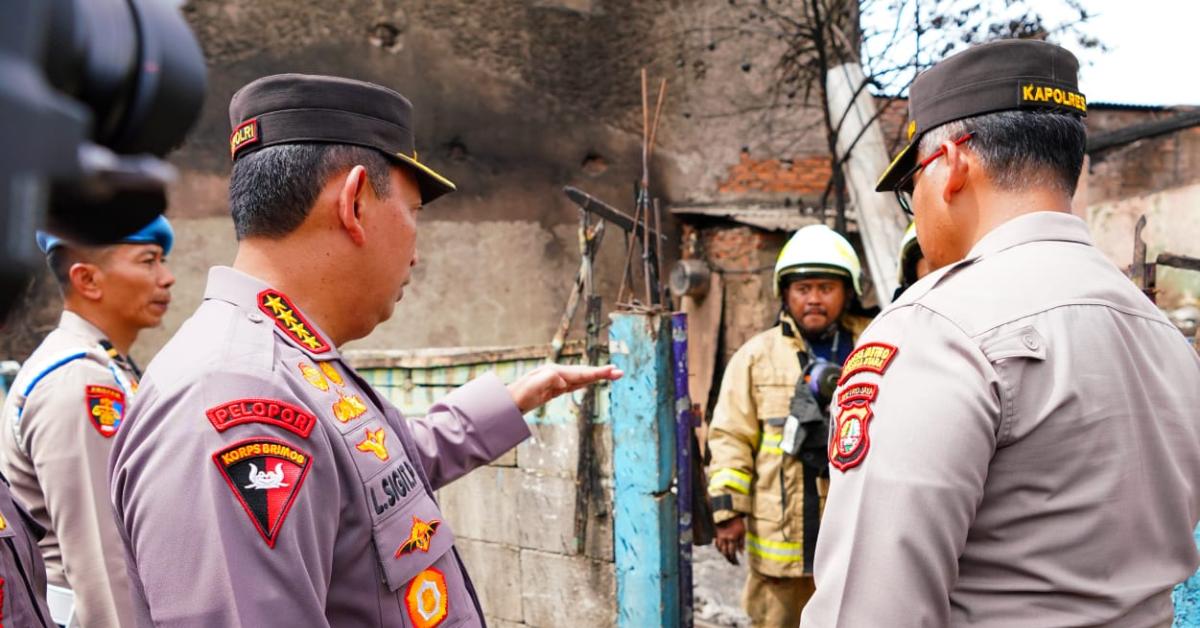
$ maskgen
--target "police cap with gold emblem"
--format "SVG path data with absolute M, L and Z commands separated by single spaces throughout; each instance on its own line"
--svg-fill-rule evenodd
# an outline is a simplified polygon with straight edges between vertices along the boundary
M 1049 110 L 1084 116 L 1087 109 L 1086 98 L 1079 92 L 1077 82 L 1078 62 L 1074 55 L 1062 47 L 1046 42 L 1030 40 L 1004 40 L 972 47 L 942 61 L 916 78 L 909 90 L 909 114 L 906 131 L 908 143 L 893 160 L 877 182 L 876 192 L 893 191 L 916 163 L 917 146 L 923 134 L 941 125 L 964 118 L 1007 110 Z
M 393 90 L 371 83 L 338 77 L 296 74 L 280 74 L 257 79 L 235 92 L 229 110 L 231 127 L 230 154 L 234 161 L 259 149 L 280 144 L 318 142 L 354 145 L 376 149 L 412 168 L 418 180 L 423 204 L 457 189 L 452 182 L 418 160 L 412 123 L 412 105 L 405 97 Z

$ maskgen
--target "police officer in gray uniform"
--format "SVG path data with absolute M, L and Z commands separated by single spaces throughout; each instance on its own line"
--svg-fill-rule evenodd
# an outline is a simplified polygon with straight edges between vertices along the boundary
M 1200 515 L 1200 359 L 1168 321 L 1093 245 L 1085 223 L 1068 212 L 1085 151 L 1085 98 L 1078 92 L 1076 58 L 1048 42 L 1010 40 L 974 47 L 944 61 L 918 77 L 910 92 L 909 143 L 881 178 L 877 189 L 911 194 L 921 248 L 936 270 L 912 286 L 868 328 L 846 364 L 834 402 L 829 455 L 833 472 L 816 555 L 816 593 L 802 615 L 802 627 L 937 626 L 1019 627 L 1070 626 L 1170 626 L 1172 619 L 1171 588 L 1196 570 L 1198 558 L 1192 532 Z
M 126 543 L 139 626 L 479 626 L 484 616 L 456 549 L 453 524 L 442 515 L 433 492 L 479 465 L 491 461 L 530 435 L 522 414 L 560 394 L 621 374 L 612 368 L 546 366 L 507 386 L 488 374 L 449 394 L 422 419 L 405 419 L 344 361 L 338 346 L 367 334 L 391 315 L 416 261 L 416 221 L 421 207 L 455 187 L 417 159 L 410 103 L 398 93 L 374 84 L 323 76 L 279 75 L 256 80 L 235 94 L 231 103 L 231 209 L 240 244 L 233 268 L 213 267 L 202 305 L 147 368 L 138 398 L 117 438 L 110 468 L 112 498 Z

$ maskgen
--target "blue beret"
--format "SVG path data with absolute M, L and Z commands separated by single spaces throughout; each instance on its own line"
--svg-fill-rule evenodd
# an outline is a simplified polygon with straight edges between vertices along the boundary
M 162 247 L 164 255 L 169 254 L 174 241 L 174 232 L 166 217 L 161 215 L 139 230 L 108 244 L 116 244 L 126 243 L 135 244 L 157 244 Z M 36 232 L 36 238 L 39 249 L 44 253 L 48 253 L 55 248 L 67 243 L 64 239 L 41 230 Z

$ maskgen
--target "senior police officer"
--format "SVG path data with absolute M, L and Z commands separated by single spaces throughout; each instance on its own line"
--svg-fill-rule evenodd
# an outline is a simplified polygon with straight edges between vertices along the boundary
M 777 325 L 753 337 L 734 354 L 726 368 L 709 435 L 711 481 L 709 488 L 717 528 L 715 545 L 732 563 L 741 549 L 746 548 L 749 565 L 742 603 L 755 626 L 796 626 L 801 609 L 812 592 L 812 555 L 819 523 L 819 505 L 824 492 L 827 464 L 824 458 L 824 442 L 813 429 L 817 459 L 815 464 L 784 442 L 788 419 L 806 414 L 794 410 L 799 401 L 820 422 L 828 422 L 806 382 L 815 372 L 837 367 L 852 351 L 855 339 L 869 320 L 850 311 L 860 292 L 860 264 L 849 241 L 824 225 L 812 225 L 796 232 L 781 251 L 775 267 L 774 286 L 781 303 Z
M 126 540 L 140 626 L 481 626 L 484 617 L 457 551 L 453 526 L 439 510 L 434 491 L 516 445 L 530 434 L 521 414 L 562 393 L 621 374 L 612 368 L 546 366 L 505 387 L 493 374 L 471 381 L 434 406 L 425 419 L 406 420 L 344 361 L 338 346 L 364 336 L 391 315 L 416 262 L 416 222 L 423 205 L 454 189 L 453 184 L 417 159 L 409 101 L 389 88 L 347 79 L 292 74 L 264 77 L 240 89 L 231 101 L 231 209 L 240 246 L 233 267 L 213 267 L 203 303 L 148 368 L 138 400 L 119 435 L 111 462 L 112 497 Z
M 89 244 L 68 241 L 45 232 L 37 233 L 38 243 L 63 294 L 64 307 L 59 324 L 36 349 L 19 371 L 0 418 L 0 463 L 15 493 L 46 532 L 39 544 L 47 566 L 49 608 L 56 622 L 63 625 L 118 626 L 133 622 L 124 554 L 108 497 L 107 468 L 114 435 L 119 431 L 126 409 L 136 391 L 139 373 L 128 353 L 140 330 L 159 325 L 168 307 L 174 278 L 166 266 L 166 256 L 172 248 L 173 232 L 167 220 L 161 216 L 142 229 L 113 243 Z
M 1068 51 L 1047 42 L 1009 40 L 975 47 L 949 58 L 918 77 L 910 90 L 910 142 L 882 176 L 877 189 L 911 194 L 921 248 L 936 270 L 910 288 L 872 323 L 845 365 L 829 447 L 833 474 L 817 553 L 816 592 L 801 621 L 807 627 L 853 626 L 1168 626 L 1172 616 L 1171 588 L 1196 570 L 1198 560 L 1192 532 L 1200 515 L 1200 360 L 1169 322 L 1093 245 L 1085 223 L 1068 213 L 1085 151 L 1085 100 L 1076 87 L 1077 61 Z

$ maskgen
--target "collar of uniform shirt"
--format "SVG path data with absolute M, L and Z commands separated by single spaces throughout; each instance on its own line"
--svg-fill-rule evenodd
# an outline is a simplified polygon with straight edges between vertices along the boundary
M 64 310 L 60 319 L 59 328 L 67 330 L 85 338 L 91 343 L 95 344 L 102 340 L 106 339 L 106 334 L 101 330 L 90 322 L 74 312 L 68 310 Z
M 1022 215 L 1009 220 L 990 231 L 973 246 L 963 261 L 968 262 L 1023 244 L 1039 241 L 1057 241 L 1074 242 L 1091 246 L 1093 242 L 1085 222 L 1074 215 L 1055 211 L 1039 211 Z
M 208 280 L 204 300 L 214 299 L 227 302 L 245 311 L 252 321 L 257 316 L 264 316 L 258 308 L 258 294 L 273 287 L 258 279 L 233 268 L 225 266 L 214 266 L 209 271 Z M 322 360 L 340 359 L 339 349 L 328 341 L 328 335 L 310 318 L 303 314 L 300 304 L 292 304 L 305 317 L 305 322 L 312 327 L 312 331 L 329 345 L 329 349 L 318 353 L 313 353 L 310 348 L 282 333 L 289 343 L 298 348 L 314 359 Z M 273 325 L 275 320 L 269 320 Z

